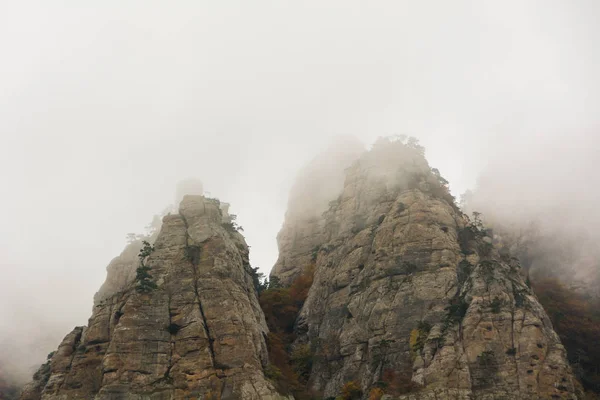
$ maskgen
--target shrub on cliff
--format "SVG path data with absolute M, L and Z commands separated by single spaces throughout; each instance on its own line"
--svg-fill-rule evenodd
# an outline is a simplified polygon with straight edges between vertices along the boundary
M 146 259 L 154 250 L 154 247 L 150 245 L 150 243 L 146 241 L 143 241 L 143 246 L 139 253 L 138 257 L 140 261 L 140 265 L 136 270 L 136 290 L 140 293 L 147 293 L 157 288 L 157 286 L 154 281 L 153 276 L 148 272 L 152 269 L 144 263 Z
M 243 226 L 238 225 L 236 221 L 238 215 L 232 214 L 229 215 L 230 220 L 229 222 L 225 222 L 221 225 L 225 228 L 225 230 L 231 233 L 235 233 L 240 231 L 244 231 L 242 227 Z
M 341 393 L 340 400 L 361 400 L 363 393 L 359 384 L 354 381 L 350 381 L 345 384 L 342 388 Z

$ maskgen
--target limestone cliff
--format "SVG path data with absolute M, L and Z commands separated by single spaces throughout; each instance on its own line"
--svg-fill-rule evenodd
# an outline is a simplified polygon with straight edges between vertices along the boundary
M 315 270 L 314 281 L 296 324 L 297 346 L 308 346 L 313 356 L 309 387 L 326 398 L 339 395 L 344 385 L 365 397 L 386 394 L 387 398 L 420 399 L 576 399 L 576 386 L 563 347 L 546 314 L 522 278 L 517 259 L 498 255 L 480 224 L 469 221 L 457 208 L 439 173 L 428 166 L 421 147 L 415 142 L 381 140 L 347 170 L 342 190 L 322 217 L 322 226 L 314 252 Z
M 67 335 L 47 364 L 42 367 L 21 395 L 21 399 L 227 399 L 281 399 L 264 376 L 263 367 L 267 361 L 265 338 L 267 328 L 259 306 L 248 260 L 248 248 L 243 238 L 224 217 L 217 201 L 198 196 L 186 196 L 181 203 L 178 214 L 165 216 L 153 248 L 148 246 L 140 261 L 136 256 L 140 246 L 134 244 L 112 263 L 103 289 L 96 297 L 97 301 L 87 327 L 78 327 Z M 143 291 L 136 287 L 136 263 L 141 262 L 150 269 L 151 281 Z
M 295 283 L 289 288 L 273 287 L 274 297 L 286 318 L 285 343 L 271 332 L 268 346 L 289 357 L 273 357 L 272 362 L 284 359 L 287 367 L 301 359 L 302 379 L 295 381 L 294 394 L 331 398 L 372 400 L 523 399 L 576 399 L 578 391 L 562 345 L 538 299 L 523 281 L 518 260 L 495 249 L 491 238 L 478 220 L 470 221 L 455 204 L 441 175 L 426 162 L 423 149 L 414 139 L 381 139 L 359 157 L 357 147 L 350 146 L 333 157 L 321 156 L 304 172 L 292 191 L 286 221 L 278 237 L 280 256 L 271 275 L 284 284 Z M 109 266 L 107 280 L 96 295 L 93 313 L 87 327 L 78 327 L 68 334 L 20 395 L 22 400 L 111 399 L 221 399 L 283 399 L 263 371 L 276 382 L 282 371 L 269 362 L 266 339 L 268 330 L 258 299 L 246 243 L 219 202 L 197 195 L 184 197 L 176 214 L 164 216 L 160 231 L 146 242 L 134 241 Z M 313 274 L 303 290 L 296 286 L 308 265 Z M 308 384 L 308 391 L 299 390 L 300 382 Z
M 299 174 L 291 190 L 284 224 L 277 237 L 279 250 L 279 257 L 272 271 L 272 276 L 276 276 L 284 284 L 289 284 L 301 272 L 303 267 L 311 260 L 314 249 L 324 240 L 321 236 L 324 221 L 320 217 L 323 212 L 327 210 L 329 201 L 335 198 L 342 189 L 343 185 L 344 169 L 351 165 L 360 155 L 364 151 L 364 147 L 354 139 L 343 137 L 334 142 L 328 149 L 313 159 Z

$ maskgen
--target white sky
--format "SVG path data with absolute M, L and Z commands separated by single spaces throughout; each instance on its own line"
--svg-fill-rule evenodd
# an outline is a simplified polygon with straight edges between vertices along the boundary
M 331 1 L 105 1 L 101 2 L 0 0 L 0 207 L 3 211 L 0 233 L 0 359 L 18 356 L 34 364 L 41 353 L 50 352 L 73 326 L 85 324 L 91 312 L 92 296 L 104 279 L 106 264 L 123 249 L 126 232 L 141 232 L 152 216 L 173 201 L 176 181 L 191 177 L 201 178 L 210 194 L 231 203 L 251 247 L 251 262 L 267 273 L 277 258 L 275 236 L 282 223 L 289 189 L 295 173 L 335 136 L 351 134 L 370 144 L 377 136 L 403 133 L 419 137 L 426 147 L 429 160 L 449 180 L 456 195 L 473 186 L 478 175 L 493 160 L 510 160 L 518 143 L 521 152 L 535 156 L 550 136 L 554 143 L 579 138 L 585 146 L 590 135 L 597 139 L 600 116 L 600 52 L 599 39 L 600 3 L 596 0 L 482 1 Z

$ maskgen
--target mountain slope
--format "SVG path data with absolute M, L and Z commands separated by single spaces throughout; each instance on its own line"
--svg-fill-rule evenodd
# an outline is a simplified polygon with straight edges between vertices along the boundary
M 323 393 L 324 398 L 337 395 L 352 388 L 363 397 L 385 393 L 399 398 L 424 399 L 529 399 L 542 398 L 575 399 L 575 382 L 566 359 L 566 353 L 547 316 L 532 292 L 523 281 L 517 260 L 498 255 L 478 221 L 471 222 L 456 207 L 439 173 L 428 166 L 421 147 L 415 142 L 381 140 L 346 171 L 344 189 L 323 216 L 322 241 L 315 250 L 315 267 L 314 281 L 296 324 L 297 346 L 308 345 L 313 358 L 309 382 L 310 389 Z

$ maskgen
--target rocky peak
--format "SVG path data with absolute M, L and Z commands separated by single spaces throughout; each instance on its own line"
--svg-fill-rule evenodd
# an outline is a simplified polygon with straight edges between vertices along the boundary
M 284 284 L 288 284 L 302 272 L 302 266 L 306 266 L 312 256 L 313 249 L 322 242 L 321 236 L 323 225 L 321 214 L 327 210 L 329 201 L 337 196 L 343 186 L 345 168 L 349 167 L 360 155 L 364 151 L 364 147 L 356 139 L 349 137 L 342 137 L 333 143 L 322 153 L 316 157 L 304 168 L 299 173 L 290 193 L 287 210 L 283 226 L 277 237 L 279 250 L 279 257 L 270 275 L 276 277 Z
M 264 377 L 263 368 L 267 361 L 265 338 L 267 327 L 259 306 L 248 263 L 248 248 L 242 236 L 235 230 L 221 210 L 219 201 L 197 195 L 183 197 L 178 213 L 165 216 L 154 243 L 132 244 L 109 267 L 107 281 L 86 327 L 78 327 L 67 335 L 47 364 L 43 366 L 23 392 L 21 399 L 61 399 L 74 398 L 117 399 L 169 399 L 180 398 L 229 399 L 276 399 L 281 398 Z
M 260 296 L 271 317 L 284 316 L 285 329 L 269 333 L 258 299 L 245 241 L 228 212 L 228 205 L 198 194 L 184 196 L 177 212 L 164 216 L 159 232 L 131 243 L 110 265 L 87 326 L 77 327 L 70 332 L 24 390 L 20 398 L 50 400 L 88 398 L 103 399 L 282 399 L 270 378 L 285 392 L 278 379 L 283 371 L 268 361 L 284 360 L 287 377 L 302 374 L 289 391 L 324 398 L 384 400 L 511 399 L 577 399 L 578 387 L 566 358 L 566 352 L 536 296 L 523 280 L 518 260 L 496 250 L 493 241 L 478 219 L 472 221 L 458 209 L 443 177 L 425 161 L 424 149 L 412 138 L 379 139 L 370 150 L 359 155 L 353 150 L 342 154 L 333 163 L 325 154 L 301 175 L 290 196 L 290 209 L 279 237 L 280 256 L 271 275 L 290 288 L 274 285 Z M 278 320 L 270 317 L 271 327 Z
M 360 397 L 414 399 L 547 399 L 575 399 L 576 386 L 563 347 L 546 314 L 531 289 L 524 283 L 517 260 L 500 256 L 478 222 L 469 220 L 456 206 L 443 178 L 427 164 L 421 147 L 414 141 L 382 139 L 346 170 L 343 188 L 322 216 L 312 259 L 316 265 L 313 283 L 296 324 L 297 346 L 308 346 L 313 357 L 308 387 L 326 398 L 350 392 Z M 292 257 L 305 249 L 288 246 Z M 307 263 L 295 267 L 301 270 Z

